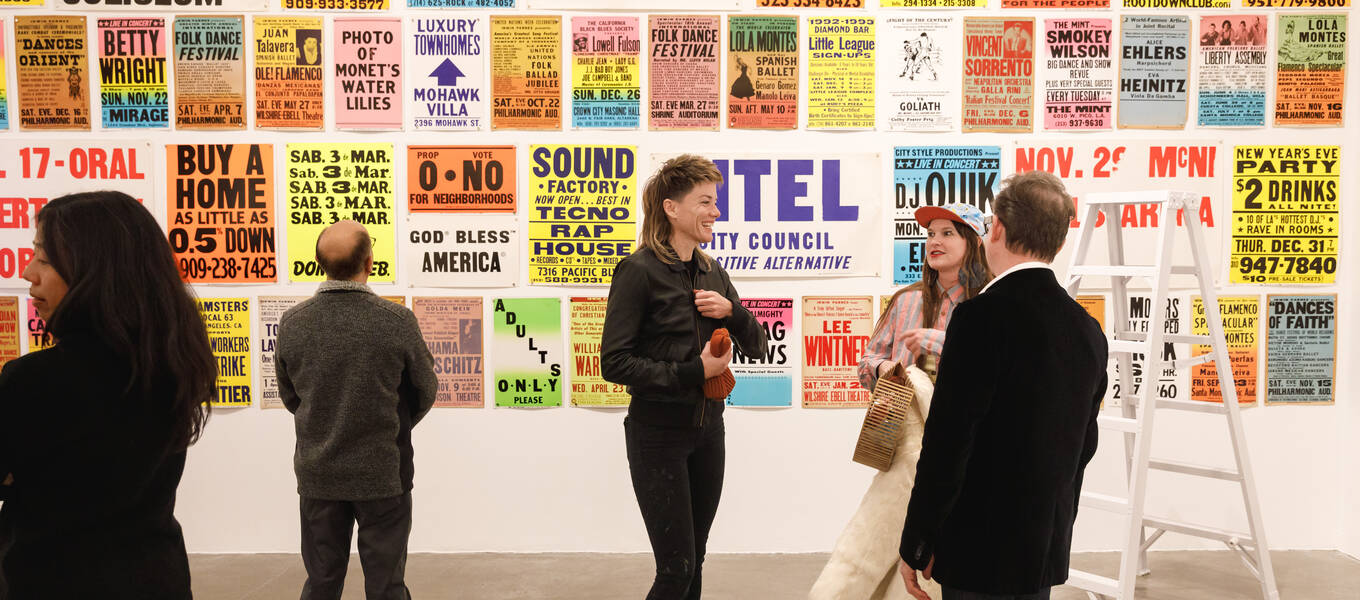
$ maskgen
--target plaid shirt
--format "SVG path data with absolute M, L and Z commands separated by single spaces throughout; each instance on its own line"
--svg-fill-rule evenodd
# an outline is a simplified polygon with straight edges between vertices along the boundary
M 917 356 L 904 344 L 896 343 L 899 337 L 910 330 L 925 327 L 922 313 L 923 299 L 921 291 L 910 291 L 900 295 L 890 308 L 886 323 L 870 340 L 858 364 L 858 377 L 863 388 L 872 390 L 878 376 L 878 368 L 884 362 L 890 360 L 909 366 L 915 363 Z M 962 285 L 956 284 L 946 290 L 938 314 L 922 339 L 921 346 L 927 352 L 937 355 L 942 351 L 947 326 L 954 307 L 964 299 L 965 290 Z

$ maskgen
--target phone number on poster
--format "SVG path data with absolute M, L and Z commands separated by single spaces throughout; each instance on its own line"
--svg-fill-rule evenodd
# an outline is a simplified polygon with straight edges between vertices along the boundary
M 1295 256 L 1283 257 L 1271 256 L 1258 258 L 1242 257 L 1239 261 L 1239 272 L 1243 274 L 1259 273 L 1263 275 L 1268 274 L 1273 274 L 1281 270 L 1288 274 L 1299 274 L 1318 273 L 1331 274 L 1336 272 L 1337 260 L 1333 257 L 1317 257 Z
M 179 260 L 179 267 L 182 278 L 193 280 L 216 279 L 235 279 L 243 275 L 256 279 L 273 279 L 277 277 L 277 267 L 274 257 L 259 257 L 255 258 L 245 257 L 186 257 Z

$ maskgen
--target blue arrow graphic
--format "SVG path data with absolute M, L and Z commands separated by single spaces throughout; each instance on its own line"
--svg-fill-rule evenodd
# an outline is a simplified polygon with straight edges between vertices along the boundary
M 457 78 L 466 76 L 452 61 L 446 58 L 442 63 L 438 65 L 434 71 L 430 73 L 429 77 L 437 77 L 437 86 L 457 86 Z

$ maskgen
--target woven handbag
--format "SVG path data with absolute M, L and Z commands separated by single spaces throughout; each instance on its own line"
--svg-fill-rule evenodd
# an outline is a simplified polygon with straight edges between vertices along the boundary
M 887 472 L 891 464 L 898 444 L 904 434 L 904 424 L 915 397 L 915 391 L 907 377 L 904 367 L 899 362 L 890 372 L 879 378 L 871 396 L 871 401 L 854 452 L 853 461 Z

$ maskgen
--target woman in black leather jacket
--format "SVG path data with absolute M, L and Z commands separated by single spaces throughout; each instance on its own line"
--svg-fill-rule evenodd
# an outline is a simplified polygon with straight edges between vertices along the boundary
M 732 352 L 713 357 L 707 343 L 714 330 L 727 327 L 735 344 L 748 356 L 763 356 L 767 349 L 766 333 L 742 304 L 724 269 L 697 247 L 713 240 L 713 225 L 720 215 L 716 191 L 723 178 L 711 160 L 684 154 L 666 162 L 648 182 L 643 194 L 644 219 L 637 250 L 616 265 L 607 307 L 601 347 L 602 373 L 605 380 L 629 386 L 631 401 L 624 423 L 627 451 L 633 485 L 654 552 L 657 573 L 647 600 L 700 599 L 705 544 L 720 499 L 725 459 L 723 398 L 704 398 L 703 380 L 719 375 L 727 368 Z

